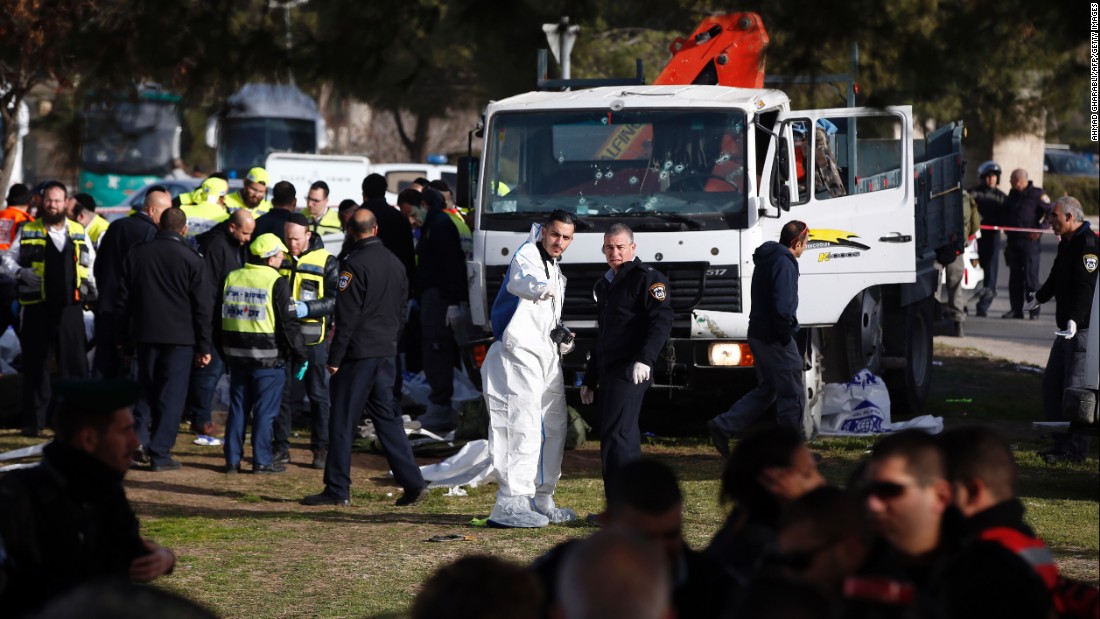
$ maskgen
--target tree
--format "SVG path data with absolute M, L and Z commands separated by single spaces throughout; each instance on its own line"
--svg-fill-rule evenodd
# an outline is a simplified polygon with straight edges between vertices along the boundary
M 265 0 L 182 0 L 170 3 L 149 3 L 142 0 L 6 0 L 4 13 L 0 14 L 0 109 L 4 122 L 3 142 L 5 152 L 11 152 L 17 141 L 16 110 L 33 87 L 53 80 L 62 88 L 75 90 L 78 102 L 85 97 L 134 92 L 141 81 L 155 81 L 184 96 L 186 102 L 197 103 L 214 94 L 229 93 L 242 81 L 257 77 L 274 77 L 287 68 L 288 58 L 277 35 L 282 28 L 281 12 L 274 20 Z M 6 157 L 0 177 L 0 187 L 8 183 L 15 160 Z

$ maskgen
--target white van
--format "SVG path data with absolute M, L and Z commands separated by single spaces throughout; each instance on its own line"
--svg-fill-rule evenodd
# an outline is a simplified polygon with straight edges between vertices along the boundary
M 428 179 L 429 181 L 441 179 L 451 187 L 452 195 L 455 190 L 457 182 L 457 168 L 453 165 L 422 163 L 388 163 L 384 164 L 372 164 L 370 172 L 383 175 L 387 181 L 387 200 L 391 205 L 396 205 L 397 197 L 400 192 L 408 187 L 416 178 L 421 177 Z

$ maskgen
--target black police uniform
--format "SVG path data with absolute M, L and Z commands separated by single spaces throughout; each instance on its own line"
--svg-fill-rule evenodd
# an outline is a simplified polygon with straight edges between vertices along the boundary
M 96 374 L 107 379 L 117 377 L 121 370 L 121 361 L 116 346 L 122 334 L 114 333 L 117 324 L 116 309 L 116 299 L 122 275 L 123 264 L 131 249 L 139 243 L 151 240 L 156 235 L 157 225 L 145 211 L 140 211 L 111 223 L 101 239 L 93 267 L 98 293 L 95 327 L 96 350 L 93 363 Z
M 596 342 L 586 365 L 584 383 L 591 389 L 598 389 L 596 395 L 600 413 L 601 461 L 606 496 L 616 471 L 625 464 L 641 457 L 638 421 L 645 392 L 652 381 L 634 384 L 632 377 L 634 364 L 639 361 L 654 370 L 657 359 L 671 332 L 674 315 L 669 299 L 669 285 L 665 276 L 635 257 L 634 261 L 623 264 L 617 273 L 611 270 L 596 282 L 594 290 L 597 306 L 599 330 Z
M 1022 309 L 1030 295 L 1039 289 L 1039 262 L 1040 244 L 1035 232 L 1011 232 L 1007 233 L 1007 245 L 1005 251 L 1006 263 L 1010 270 L 1009 291 L 1011 311 L 1003 317 L 1023 318 Z M 1011 190 L 1004 203 L 1005 226 L 1030 229 L 1049 228 L 1049 224 L 1045 222 L 1046 215 L 1052 210 L 1049 196 L 1030 181 L 1023 191 Z M 1038 310 L 1033 310 L 1032 319 L 1038 316 Z
M 351 451 L 355 430 L 364 407 L 376 430 L 380 444 L 396 480 L 408 494 L 418 492 L 426 485 L 413 457 L 398 411 L 394 411 L 392 389 L 396 370 L 394 360 L 399 333 L 408 297 L 407 282 L 401 262 L 375 236 L 358 240 L 342 264 L 337 287 L 334 334 L 329 350 L 328 365 L 339 368 L 331 379 L 332 408 L 330 414 L 329 445 L 324 474 L 325 496 L 340 501 L 349 500 Z
M 1085 387 L 1086 353 L 1092 301 L 1097 279 L 1098 257 L 1098 238 L 1086 220 L 1069 239 L 1063 239 L 1048 278 L 1036 294 L 1036 299 L 1043 304 L 1053 298 L 1057 300 L 1056 321 L 1059 329 L 1065 330 L 1070 320 L 1075 321 L 1077 332 L 1073 338 L 1055 337 L 1043 376 L 1042 389 L 1045 416 L 1051 421 L 1064 421 L 1062 414 L 1062 398 L 1064 389 L 1070 387 Z M 1087 435 L 1059 433 L 1053 435 L 1055 442 L 1053 451 L 1074 460 L 1083 460 L 1087 453 L 1089 442 Z
M 182 235 L 162 229 L 151 241 L 134 246 L 125 262 L 117 302 L 119 333 L 129 333 L 127 340 L 136 344 L 139 380 L 145 390 L 145 397 L 134 409 L 136 432 L 147 449 L 154 466 L 168 464 L 183 413 L 195 354 L 210 354 L 212 301 L 204 261 Z
M 996 294 L 997 281 L 1002 243 L 1001 232 L 997 230 L 983 230 L 978 241 L 979 262 L 984 274 L 983 290 L 982 295 L 976 306 L 977 316 L 985 316 Z M 983 225 L 1001 226 L 1005 218 L 1004 203 L 1007 197 L 1000 189 L 980 184 L 969 191 L 977 203 Z

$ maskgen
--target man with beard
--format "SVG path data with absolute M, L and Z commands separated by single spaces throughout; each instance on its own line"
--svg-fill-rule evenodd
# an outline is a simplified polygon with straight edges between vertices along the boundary
M 82 305 L 96 297 L 92 271 L 96 251 L 86 239 L 84 226 L 66 218 L 67 188 L 58 181 L 49 181 L 43 188 L 41 218 L 25 224 L 3 259 L 5 270 L 16 279 L 18 297 L 22 310 L 20 342 L 23 353 L 24 378 L 23 387 L 23 436 L 38 436 L 47 424 L 47 409 L 51 400 L 50 371 L 52 355 L 61 378 L 85 378 L 88 374 Z

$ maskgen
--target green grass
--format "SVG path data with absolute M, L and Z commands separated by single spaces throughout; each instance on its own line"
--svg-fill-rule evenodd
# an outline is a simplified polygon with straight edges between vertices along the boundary
M 417 508 L 395 508 L 392 501 L 400 491 L 386 475 L 384 460 L 377 455 L 355 454 L 351 508 L 310 508 L 297 504 L 301 497 L 321 490 L 321 472 L 309 469 L 305 438 L 296 438 L 290 472 L 280 476 L 224 475 L 218 472 L 222 451 L 191 445 L 182 433 L 176 450 L 186 465 L 181 471 L 158 474 L 135 470 L 127 478 L 127 492 L 141 520 L 144 534 L 177 551 L 179 559 L 176 572 L 156 585 L 189 596 L 227 617 L 336 617 L 399 616 L 407 610 L 421 583 L 437 567 L 467 553 L 486 553 L 526 562 L 564 540 L 593 532 L 587 524 L 574 523 L 537 530 L 503 530 L 472 527 L 469 519 L 489 515 L 496 489 L 493 485 L 470 489 L 466 497 L 445 497 L 440 489 Z M 943 415 L 948 426 L 971 422 L 997 424 L 1014 443 L 1021 470 L 1020 492 L 1031 523 L 1053 548 L 1065 574 L 1094 582 L 1098 579 L 1100 480 L 1095 453 L 1086 464 L 1048 467 L 1033 453 L 1046 439 L 1029 424 L 1040 417 L 1038 375 L 1017 372 L 1014 365 L 987 359 L 964 350 L 937 348 L 934 386 L 927 412 Z M 692 547 L 704 547 L 727 513 L 718 500 L 722 463 L 702 437 L 671 438 L 651 437 L 643 444 L 643 453 L 668 463 L 683 481 L 685 538 Z M 590 442 L 579 450 L 567 452 L 556 502 L 584 515 L 602 510 L 598 443 Z M 830 482 L 844 484 L 873 441 L 866 438 L 831 438 L 816 441 L 812 447 L 822 454 L 821 470 Z M 6 431 L 0 434 L 0 451 L 34 443 Z M 474 536 L 472 542 L 428 543 L 428 537 L 452 533 Z

